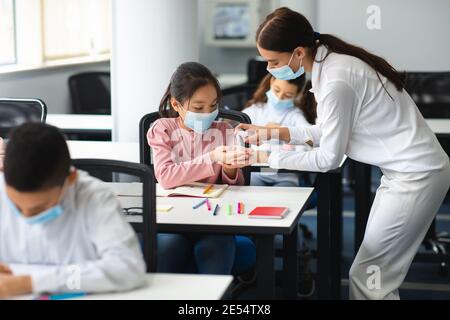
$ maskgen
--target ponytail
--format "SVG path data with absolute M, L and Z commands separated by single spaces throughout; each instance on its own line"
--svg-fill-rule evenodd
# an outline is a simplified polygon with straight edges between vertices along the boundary
M 303 91 L 298 102 L 298 103 L 295 104 L 299 107 L 308 123 L 313 124 L 311 125 L 315 124 L 317 116 L 317 103 L 316 103 L 314 95 L 310 90 L 312 88 L 312 84 L 310 80 L 309 81 L 308 80 L 303 88 Z
M 387 78 L 396 88 L 400 92 L 404 87 L 404 82 L 403 78 L 399 72 L 383 58 L 369 52 L 363 48 L 350 44 L 335 36 L 328 34 L 318 34 L 317 39 L 319 44 L 323 44 L 328 50 L 328 52 L 324 59 L 316 62 L 323 62 L 331 52 L 353 56 L 363 61 L 375 70 L 377 76 L 386 92 L 389 94 L 384 85 L 381 79 L 380 74 Z M 314 52 L 317 48 L 316 45 Z
M 386 89 L 381 79 L 380 74 L 387 78 L 395 87 L 399 91 L 403 90 L 404 86 L 404 82 L 402 77 L 397 70 L 384 59 L 378 56 L 373 54 L 362 48 L 348 43 L 335 36 L 328 34 L 320 34 L 314 31 L 311 25 L 305 16 L 286 7 L 282 7 L 269 14 L 257 30 L 256 39 L 258 45 L 267 50 L 282 52 L 293 52 L 298 46 L 309 48 L 314 58 L 319 45 L 323 44 L 328 50 L 327 56 L 322 60 L 316 62 L 323 62 L 331 52 L 348 55 L 358 58 L 366 63 L 375 70 L 376 74 L 386 92 L 392 97 Z
M 272 81 L 272 76 L 271 74 L 267 74 L 261 81 L 254 93 L 251 99 L 247 102 L 245 107 L 244 109 L 258 103 L 263 103 L 267 102 L 266 92 L 270 89 L 271 79 Z
M 171 84 L 169 84 L 160 102 L 159 109 L 159 114 L 161 118 L 170 118 L 177 117 L 177 112 L 172 108 L 170 104 L 171 102 Z

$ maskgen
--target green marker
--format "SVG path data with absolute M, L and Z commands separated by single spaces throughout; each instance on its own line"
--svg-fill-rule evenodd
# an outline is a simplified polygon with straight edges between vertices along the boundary
M 228 204 L 227 207 L 227 213 L 228 215 L 232 215 L 232 208 L 231 204 Z

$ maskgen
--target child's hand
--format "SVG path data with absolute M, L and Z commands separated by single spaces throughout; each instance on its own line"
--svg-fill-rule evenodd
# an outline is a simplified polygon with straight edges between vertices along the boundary
M 212 161 L 216 162 L 222 165 L 228 165 L 240 163 L 245 163 L 249 158 L 253 150 L 237 146 L 221 146 L 210 152 L 210 156 Z
M 16 276 L 12 275 L 0 274 L 0 299 L 3 299 L 19 295 L 28 294 L 32 292 L 32 281 L 30 276 Z
M 0 274 L 8 274 L 12 275 L 13 273 L 9 266 L 7 264 L 1 263 L 0 264 Z
M 239 130 L 245 130 L 247 133 L 246 137 L 244 138 L 244 142 L 250 144 L 259 145 L 265 141 L 270 140 L 272 137 L 272 130 L 274 130 L 277 128 L 261 126 L 241 123 L 235 129 L 236 132 L 239 132 Z
M 277 123 L 270 122 L 266 124 L 266 127 L 275 128 L 280 128 L 281 126 L 281 125 Z

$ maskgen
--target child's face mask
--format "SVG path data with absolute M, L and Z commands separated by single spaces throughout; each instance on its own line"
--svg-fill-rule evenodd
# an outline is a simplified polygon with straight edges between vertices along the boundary
M 184 115 L 182 116 L 183 120 L 185 126 L 191 129 L 195 132 L 199 134 L 203 133 L 210 128 L 212 124 L 217 117 L 219 112 L 218 106 L 216 106 L 215 110 L 211 112 L 196 112 L 185 110 L 189 107 L 184 108 L 178 101 L 178 108 L 184 110 Z
M 195 132 L 201 134 L 203 133 L 210 128 L 215 119 L 217 118 L 219 109 L 217 107 L 216 110 L 210 113 L 198 113 L 190 111 L 186 112 L 184 120 L 184 124 Z
M 12 212 L 18 217 L 25 220 L 29 224 L 41 224 L 52 221 L 62 215 L 64 211 L 61 205 L 61 201 L 66 190 L 67 180 L 66 181 L 61 189 L 60 193 L 58 197 L 58 200 L 56 204 L 38 213 L 30 215 L 24 215 L 17 207 L 11 199 L 7 194 L 5 194 L 6 202 Z
M 28 217 L 24 216 L 17 208 L 11 200 L 7 196 L 7 201 L 8 205 L 14 214 L 20 218 L 24 219 L 28 224 L 41 224 L 52 221 L 53 220 L 62 215 L 64 211 L 63 210 L 60 204 L 58 204 L 38 214 Z
M 280 99 L 276 96 L 272 90 L 266 91 L 266 95 L 269 103 L 277 110 L 285 110 L 290 109 L 294 107 L 294 100 L 292 99 Z

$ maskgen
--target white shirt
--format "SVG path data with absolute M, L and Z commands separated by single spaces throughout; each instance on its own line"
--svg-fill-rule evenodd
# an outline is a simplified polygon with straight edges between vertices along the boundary
M 332 53 L 322 62 L 314 62 L 312 70 L 312 88 L 317 104 L 317 125 L 307 128 L 289 127 L 292 143 L 303 143 L 309 139 L 321 146 L 306 152 L 273 152 L 269 158 L 270 167 L 324 172 L 339 166 L 344 154 L 357 161 L 400 172 L 420 172 L 438 170 L 445 167 L 449 160 L 432 131 L 428 126 L 412 99 L 405 90 L 397 91 L 394 85 L 381 75 L 382 82 L 394 100 L 387 94 L 373 69 L 358 58 L 340 54 Z M 324 46 L 319 46 L 315 61 L 321 61 L 325 56 L 327 51 Z
M 61 202 L 64 213 L 55 219 L 42 224 L 28 224 L 25 218 L 14 213 L 7 202 L 3 173 L 0 177 L 0 261 L 12 265 L 32 265 L 36 271 L 31 273 L 33 293 L 78 291 L 89 292 L 109 292 L 133 289 L 141 284 L 145 273 L 145 265 L 137 238 L 131 227 L 125 220 L 117 197 L 101 182 L 79 170 L 76 182 L 68 187 Z M 73 281 L 79 273 L 80 288 L 71 288 L 68 281 Z

